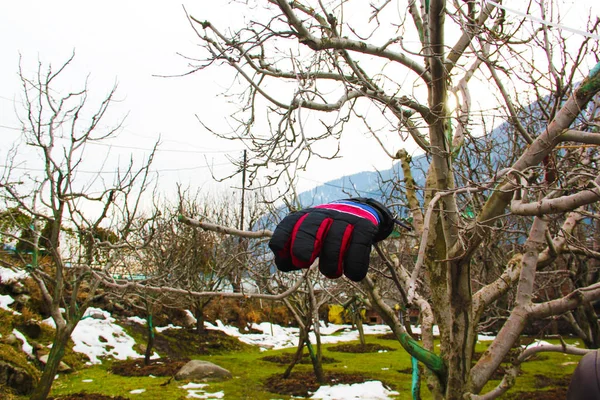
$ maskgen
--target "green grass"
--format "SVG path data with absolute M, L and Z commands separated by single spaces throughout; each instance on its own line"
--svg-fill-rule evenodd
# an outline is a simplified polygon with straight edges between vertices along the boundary
M 87 367 L 73 373 L 59 376 L 53 387 L 51 396 L 56 396 L 79 392 L 98 393 L 114 396 L 118 395 L 137 400 L 176 399 L 185 399 L 188 391 L 180 388 L 185 382 L 170 380 L 166 377 L 124 377 L 115 375 L 110 372 L 110 361 L 106 361 L 101 365 Z M 221 366 L 229 370 L 235 378 L 224 382 L 212 382 L 204 389 L 208 392 L 224 392 L 226 399 L 250 399 L 254 400 L 291 399 L 292 397 L 266 392 L 262 384 L 270 375 L 283 373 L 285 366 L 261 360 L 265 355 L 276 355 L 284 352 L 293 353 L 296 349 L 274 350 L 261 352 L 258 348 L 253 347 L 230 353 L 198 357 Z M 366 374 L 373 379 L 380 380 L 400 393 L 397 399 L 410 399 L 411 374 L 398 372 L 410 368 L 410 358 L 396 341 L 379 339 L 375 336 L 367 336 L 367 343 L 375 343 L 396 349 L 389 352 L 360 354 L 336 352 L 327 349 L 338 344 L 324 345 L 324 356 L 334 358 L 337 362 L 324 365 L 325 371 L 331 371 Z M 509 394 L 524 391 L 544 390 L 549 388 L 538 387 L 539 381 L 536 375 L 559 379 L 568 379 L 576 367 L 579 357 L 553 353 L 541 353 L 536 359 L 525 364 L 515 386 L 510 390 Z M 427 400 L 432 398 L 423 383 L 422 398 Z M 295 367 L 295 371 L 311 370 L 311 366 L 303 364 Z M 486 387 L 485 392 L 495 386 L 499 381 L 490 381 Z M 477 345 L 476 351 L 480 352 L 485 350 L 487 344 L 483 343 Z M 145 389 L 144 393 L 130 394 L 135 389 Z
M 567 354 L 546 352 L 544 353 L 539 353 L 532 359 L 523 364 L 522 369 L 522 373 L 517 379 L 514 387 L 508 393 L 514 393 L 530 391 L 536 391 L 548 390 L 552 386 L 544 387 L 539 387 L 540 378 L 552 380 L 557 380 L 566 379 L 567 385 L 581 357 Z M 559 341 L 548 340 L 554 344 L 559 344 Z M 491 388 L 490 384 L 483 389 Z M 567 342 L 572 342 L 575 340 L 567 340 Z
M 55 396 L 81 392 L 98 393 L 115 396 L 132 397 L 131 390 L 146 389 L 146 392 L 135 396 L 140 399 L 160 398 L 181 399 L 185 398 L 186 392 L 175 385 L 159 386 L 168 380 L 168 378 L 159 377 L 155 378 L 147 377 L 123 377 L 110 373 L 110 362 L 106 362 L 101 365 L 97 365 L 66 375 L 61 375 L 55 382 L 52 389 L 51 395 Z
M 159 398 L 184 399 L 188 392 L 180 387 L 185 383 L 172 380 L 168 385 L 160 386 L 170 378 L 162 377 L 153 378 L 147 377 L 135 378 L 115 376 L 109 372 L 110 363 L 95 366 L 67 375 L 60 376 L 53 387 L 52 395 L 56 396 L 83 391 L 124 396 L 142 400 Z M 286 352 L 291 353 L 293 349 L 260 352 L 256 347 L 242 352 L 235 352 L 228 354 L 203 356 L 202 359 L 212 362 L 229 370 L 234 377 L 231 381 L 210 383 L 207 392 L 223 391 L 227 399 L 291 399 L 291 397 L 275 394 L 265 391 L 262 382 L 272 375 L 283 373 L 285 366 L 261 360 L 265 356 Z M 410 367 L 410 359 L 395 341 L 379 340 L 370 336 L 368 343 L 377 343 L 399 349 L 394 351 L 366 354 L 354 354 L 328 351 L 327 348 L 335 345 L 325 345 L 324 355 L 334 358 L 339 362 L 325 365 L 325 370 L 364 373 L 375 379 L 384 381 L 398 391 L 407 391 L 411 383 L 409 375 L 399 373 L 398 370 Z M 302 364 L 295 367 L 295 371 L 312 370 L 311 366 Z M 131 395 L 130 390 L 146 388 L 144 393 Z M 92 382 L 83 382 L 91 378 Z M 406 378 L 399 380 L 398 378 L 403 376 Z

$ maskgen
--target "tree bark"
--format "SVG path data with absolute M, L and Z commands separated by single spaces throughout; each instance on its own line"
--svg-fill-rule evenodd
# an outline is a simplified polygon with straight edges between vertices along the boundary
M 313 367 L 316 379 L 319 384 L 324 384 L 326 380 L 325 378 L 324 371 L 322 365 L 322 355 L 320 349 L 320 344 L 321 343 L 317 342 L 317 351 L 313 348 L 308 335 L 307 333 L 306 338 L 306 345 L 309 350 L 309 353 Z
M 71 334 L 76 324 L 67 324 L 63 325 L 57 325 L 56 331 L 52 347 L 49 354 L 48 359 L 39 382 L 30 397 L 30 400 L 45 400 L 49 394 L 61 361 L 64 355 L 67 344 Z
M 310 301 L 309 319 L 312 323 L 313 329 L 315 333 L 316 341 L 316 351 L 311 347 L 308 329 L 306 333 L 306 344 L 310 354 L 316 378 L 318 383 L 323 384 L 325 383 L 325 377 L 322 365 L 322 349 L 320 333 L 318 306 L 313 289 L 313 285 L 311 281 L 307 281 L 308 292 Z M 305 325 L 310 328 L 311 323 L 309 322 Z
M 304 330 L 301 326 L 300 330 L 297 350 L 293 359 L 289 366 L 287 367 L 285 373 L 284 371 L 283 378 L 285 379 L 289 378 L 293 369 L 297 363 L 301 361 L 302 358 L 305 341 L 304 336 Z
M 504 356 L 518 339 L 527 323 L 531 309 L 537 262 L 540 252 L 546 242 L 545 237 L 548 222 L 541 218 L 535 217 L 527 240 L 525 244 L 525 252 L 522 258 L 520 275 L 516 298 L 516 305 L 512 313 L 499 332 L 496 338 L 480 358 L 471 372 L 472 393 L 478 393 L 501 363 Z
M 360 313 L 360 309 L 355 313 L 353 314 L 354 316 L 355 321 L 356 325 L 359 335 L 360 345 L 365 346 L 366 345 L 366 341 L 365 337 L 363 324 L 362 317 Z
M 147 318 L 148 339 L 145 353 L 144 362 L 145 365 L 150 365 L 153 348 L 155 341 L 155 330 L 154 328 L 152 314 L 150 314 Z
M 203 334 L 207 331 L 204 324 L 205 320 L 203 309 L 204 311 L 204 306 L 205 306 L 209 303 L 207 302 L 196 301 L 195 303 L 194 301 L 194 315 L 196 319 L 196 332 L 199 334 Z

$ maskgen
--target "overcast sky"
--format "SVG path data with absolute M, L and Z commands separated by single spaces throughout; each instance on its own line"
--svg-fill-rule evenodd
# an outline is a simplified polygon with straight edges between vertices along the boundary
M 214 98 L 219 90 L 218 84 L 209 78 L 198 75 L 186 78 L 160 78 L 153 75 L 171 75 L 186 71 L 186 62 L 175 53 L 191 53 L 196 41 L 185 16 L 181 3 L 169 1 L 34 1 L 26 0 L 17 2 L 2 1 L 0 7 L 0 52 L 2 59 L 0 66 L 0 123 L 3 136 L 18 133 L 19 124 L 13 108 L 20 108 L 21 90 L 17 74 L 20 53 L 25 74 L 35 73 L 38 60 L 58 66 L 75 51 L 75 61 L 66 76 L 75 84 L 81 84 L 88 73 L 90 90 L 95 98 L 103 97 L 114 84 L 118 83 L 117 100 L 105 121 L 105 125 L 113 125 L 126 115 L 124 128 L 111 152 L 142 158 L 161 136 L 161 144 L 154 168 L 160 172 L 164 183 L 180 181 L 198 188 L 211 180 L 206 163 L 214 164 L 216 173 L 224 176 L 231 169 L 225 155 L 241 158 L 241 145 L 232 143 L 224 144 L 216 142 L 198 123 L 194 115 L 214 106 Z M 223 109 L 213 109 L 209 115 L 218 116 Z M 107 148 L 98 148 L 98 154 Z
M 66 77 L 75 85 L 82 82 L 89 73 L 90 92 L 99 99 L 117 82 L 119 102 L 113 105 L 111 115 L 104 121 L 107 126 L 117 123 L 126 114 L 124 128 L 110 151 L 112 155 L 120 154 L 123 161 L 130 153 L 140 161 L 160 136 L 161 146 L 153 168 L 161 173 L 162 186 L 170 191 L 175 181 L 194 187 L 215 187 L 207 164 L 211 165 L 219 178 L 234 170 L 226 157 L 241 159 L 243 149 L 240 143 L 218 141 L 197 122 L 196 114 L 213 126 L 223 125 L 225 118 L 233 110 L 219 94 L 232 82 L 230 78 L 206 74 L 197 74 L 181 78 L 162 78 L 155 75 L 174 75 L 188 71 L 187 63 L 178 53 L 193 56 L 199 43 L 185 16 L 183 5 L 194 17 L 211 20 L 222 26 L 244 17 L 241 7 L 229 7 L 224 0 L 221 7 L 207 6 L 208 2 L 198 1 L 184 3 L 157 0 L 145 1 L 110 0 L 95 2 L 77 0 L 45 1 L 22 0 L 17 2 L 0 1 L 0 55 L 0 130 L 6 144 L 18 137 L 20 125 L 14 110 L 21 107 L 22 92 L 17 74 L 20 54 L 24 71 L 30 76 L 35 73 L 38 60 L 58 66 L 75 51 L 75 60 Z M 358 145 L 362 162 L 348 162 L 351 151 L 335 166 L 308 171 L 299 183 L 299 189 L 303 190 L 349 173 L 372 169 L 374 164 L 366 158 L 362 147 Z M 239 177 L 216 187 L 225 190 L 240 185 Z M 382 163 L 380 157 L 374 161 L 381 168 L 389 168 L 391 162 Z M 110 165 L 105 165 L 103 170 L 111 170 Z M 97 148 L 99 154 L 107 148 Z
M 168 75 L 186 72 L 186 63 L 177 53 L 193 56 L 198 43 L 184 13 L 182 3 L 165 0 L 136 1 L 120 0 L 87 1 L 81 0 L 24 0 L 14 1 L 2 0 L 0 4 L 0 55 L 0 129 L 4 143 L 11 143 L 19 132 L 19 123 L 15 116 L 15 107 L 20 108 L 21 90 L 17 74 L 20 53 L 25 73 L 35 73 L 38 60 L 56 65 L 63 62 L 75 51 L 75 61 L 68 78 L 75 84 L 82 81 L 89 74 L 90 89 L 96 97 L 104 95 L 114 83 L 118 83 L 118 102 L 105 122 L 109 126 L 127 114 L 123 130 L 111 150 L 112 154 L 141 158 L 160 136 L 162 145 L 153 169 L 161 172 L 161 181 L 168 191 L 176 181 L 192 187 L 214 187 L 207 163 L 213 165 L 217 176 L 222 177 L 232 170 L 226 157 L 241 158 L 243 149 L 239 143 L 219 142 L 198 124 L 195 114 L 199 114 L 207 123 L 220 124 L 232 110 L 218 95 L 231 82 L 218 75 L 198 74 L 183 78 L 159 78 L 154 75 Z M 343 159 L 326 167 L 321 163 L 300 176 L 299 189 L 303 190 L 346 174 L 376 168 L 388 168 L 392 164 L 376 146 L 366 147 L 369 142 L 355 137 L 356 143 L 344 148 Z M 245 16 L 241 7 L 229 7 L 226 0 L 202 1 L 183 2 L 189 13 L 200 19 L 208 19 L 222 26 Z M 587 0 L 576 3 L 589 7 L 596 4 L 598 0 Z M 238 180 L 218 186 L 225 189 L 239 184 Z

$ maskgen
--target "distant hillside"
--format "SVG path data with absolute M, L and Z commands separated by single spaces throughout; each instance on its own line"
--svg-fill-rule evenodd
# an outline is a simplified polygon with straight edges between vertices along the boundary
M 327 182 L 308 191 L 300 193 L 299 197 L 303 207 L 324 203 L 351 196 L 371 197 L 378 200 L 390 193 L 393 181 L 402 181 L 403 175 L 400 164 L 396 163 L 391 169 L 380 171 L 366 171 L 346 176 Z M 520 136 L 509 123 L 505 122 L 494 129 L 488 134 L 477 138 L 468 136 L 463 147 L 469 150 L 461 152 L 455 162 L 469 165 L 470 169 L 476 171 L 477 179 L 482 180 L 487 179 L 496 172 L 496 167 L 501 164 L 511 163 L 511 158 L 516 157 L 518 147 L 526 144 Z M 411 167 L 416 186 L 424 186 L 426 173 L 429 166 L 429 160 L 425 154 L 412 156 Z M 533 131 L 539 131 L 543 129 L 544 120 L 540 114 L 539 107 L 534 104 L 522 111 L 522 123 Z M 473 157 L 474 154 L 486 154 L 490 157 Z M 458 180 L 457 184 L 465 183 Z
M 403 177 L 402 171 L 398 162 L 392 168 L 381 171 L 365 171 L 351 175 L 345 176 L 325 183 L 312 189 L 299 194 L 299 199 L 304 208 L 312 205 L 321 204 L 348 197 L 369 197 L 380 200 L 392 190 L 392 181 L 397 181 Z M 417 155 L 412 160 L 412 167 L 415 180 L 418 186 L 424 184 L 425 178 L 425 173 L 429 163 L 425 155 Z
M 468 184 L 464 179 L 473 179 L 477 181 L 485 181 L 495 174 L 501 167 L 511 165 L 517 158 L 521 147 L 527 145 L 521 136 L 508 122 L 504 122 L 485 135 L 478 137 L 467 136 L 464 147 L 469 150 L 461 152 L 454 162 L 461 164 L 473 172 L 473 176 L 460 177 L 455 175 L 457 186 Z M 299 198 L 303 207 L 330 202 L 338 199 L 361 196 L 374 198 L 380 200 L 392 190 L 392 181 L 401 182 L 404 177 L 400 166 L 397 162 L 391 169 L 380 171 L 366 171 L 342 177 L 325 183 L 312 189 L 299 194 Z M 552 99 L 546 98 L 541 102 L 535 102 L 520 110 L 519 117 L 523 126 L 530 132 L 542 132 L 547 123 L 547 119 L 541 108 L 548 108 Z M 429 161 L 425 154 L 412 157 L 411 169 L 417 186 L 424 186 L 426 173 L 429 165 Z M 575 125 L 583 122 L 581 115 L 574 123 Z M 482 158 L 477 155 L 487 155 Z

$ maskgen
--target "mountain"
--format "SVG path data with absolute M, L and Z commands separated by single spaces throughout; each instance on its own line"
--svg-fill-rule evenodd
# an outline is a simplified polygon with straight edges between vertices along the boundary
M 395 163 L 392 168 L 381 171 L 365 171 L 342 177 L 325 183 L 310 190 L 299 193 L 299 199 L 303 207 L 326 203 L 336 200 L 351 197 L 370 197 L 380 201 L 391 192 L 394 183 L 403 177 L 400 163 Z M 425 181 L 425 175 L 429 162 L 424 154 L 413 157 L 411 166 L 413 170 L 413 176 L 417 185 L 423 185 Z
M 455 176 L 457 186 L 470 184 L 470 180 L 483 182 L 489 179 L 504 167 L 511 166 L 520 153 L 520 149 L 528 144 L 509 122 L 505 121 L 486 134 L 476 137 L 470 135 L 466 137 L 463 149 L 454 162 L 462 164 L 466 171 L 471 171 L 471 176 Z M 349 197 L 371 197 L 377 200 L 381 200 L 392 191 L 394 182 L 402 182 L 403 174 L 398 162 L 391 169 L 380 171 L 366 171 L 342 177 L 325 183 L 312 189 L 299 193 L 299 199 L 303 207 L 307 207 Z M 554 100 L 550 96 L 539 101 L 531 103 L 519 111 L 519 119 L 528 132 L 542 132 L 548 123 L 547 116 L 542 110 L 551 108 Z M 416 185 L 421 187 L 425 186 L 425 176 L 430 163 L 425 153 L 412 157 L 411 168 Z M 584 113 L 575 120 L 574 126 L 584 122 Z M 587 105 L 591 110 L 592 105 Z M 559 149 L 556 154 L 561 154 Z
M 494 128 L 490 133 L 477 137 L 467 136 L 463 148 L 454 162 L 468 166 L 469 170 L 474 171 L 475 179 L 481 181 L 488 179 L 496 173 L 499 166 L 512 163 L 511 161 L 516 156 L 518 147 L 527 145 L 521 137 L 507 121 Z M 399 161 L 391 169 L 380 171 L 366 171 L 342 177 L 325 183 L 312 189 L 299 194 L 299 198 L 303 207 L 319 204 L 350 197 L 371 197 L 379 201 L 391 192 L 394 182 L 402 182 L 403 176 Z M 537 104 L 532 104 L 521 111 L 522 123 L 532 131 L 538 132 L 543 130 L 545 120 Z M 411 167 L 414 181 L 417 186 L 424 187 L 429 164 L 429 160 L 425 154 L 412 156 Z M 458 184 L 466 182 L 460 182 L 460 178 L 456 176 Z

